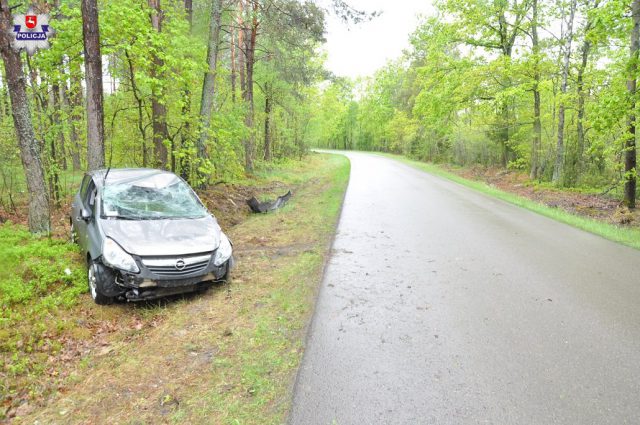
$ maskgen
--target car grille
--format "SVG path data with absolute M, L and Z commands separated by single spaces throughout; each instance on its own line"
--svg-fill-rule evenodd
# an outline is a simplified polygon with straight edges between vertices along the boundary
M 193 275 L 206 269 L 211 259 L 211 253 L 201 254 L 178 257 L 146 257 L 142 258 L 142 262 L 147 269 L 158 276 L 175 278 L 177 277 Z M 185 265 L 181 267 L 182 263 L 179 264 L 180 260 Z

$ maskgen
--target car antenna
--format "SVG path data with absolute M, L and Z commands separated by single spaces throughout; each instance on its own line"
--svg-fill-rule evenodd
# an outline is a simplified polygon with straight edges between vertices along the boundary
M 109 158 L 109 165 L 103 179 L 103 186 L 106 186 L 106 180 L 110 171 L 111 167 L 112 160 L 113 154 L 113 146 L 110 151 Z M 113 144 L 113 141 L 112 142 Z

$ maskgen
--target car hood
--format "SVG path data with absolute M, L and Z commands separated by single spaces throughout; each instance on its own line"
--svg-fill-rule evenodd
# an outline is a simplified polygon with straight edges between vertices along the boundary
M 105 235 L 118 243 L 128 253 L 140 256 L 159 256 L 182 255 L 214 251 L 219 245 L 221 229 L 214 217 L 209 216 L 197 219 L 132 220 L 103 219 L 100 224 Z

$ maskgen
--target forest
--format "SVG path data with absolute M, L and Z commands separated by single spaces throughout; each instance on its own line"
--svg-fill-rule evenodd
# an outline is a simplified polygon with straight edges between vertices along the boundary
M 9 26 L 15 14 L 24 13 L 27 6 L 13 1 L 1 0 L 2 34 L 0 38 L 3 64 L 0 88 L 0 197 L 4 212 L 22 212 L 28 194 L 29 228 L 34 233 L 49 233 L 51 210 L 64 205 L 86 170 L 110 167 L 154 167 L 175 171 L 195 187 L 235 178 L 252 172 L 256 164 L 301 156 L 306 150 L 305 134 L 312 112 L 310 106 L 318 91 L 315 83 L 326 78 L 319 47 L 324 40 L 325 15 L 329 11 L 352 23 L 367 16 L 338 0 L 328 10 L 310 1 L 282 0 L 215 0 L 211 1 L 173 0 L 125 1 L 68 0 L 36 1 L 29 13 L 48 14 L 51 28 L 56 32 L 50 40 L 51 46 L 32 55 L 12 50 Z
M 466 166 L 498 167 L 527 173 L 531 180 L 562 188 L 597 190 L 619 198 L 629 209 L 636 207 L 636 134 L 638 51 L 640 32 L 640 3 L 615 0 L 497 0 L 437 0 L 432 15 L 423 18 L 410 37 L 410 47 L 370 77 L 355 80 L 333 75 L 324 68 L 325 18 L 331 12 L 349 24 L 376 17 L 337 0 L 328 4 L 291 0 L 250 0 L 106 2 L 59 0 L 35 2 L 32 13 L 48 13 L 55 32 L 50 47 L 31 55 L 11 50 L 8 32 L 1 35 L 3 65 L 0 88 L 0 200 L 4 212 L 23 211 L 28 196 L 29 229 L 36 234 L 49 232 L 51 209 L 61 207 L 85 170 L 103 167 L 155 167 L 173 170 L 197 187 L 250 174 L 258 164 L 303 156 L 310 146 L 398 153 L 420 160 Z M 22 6 L 3 0 L 1 6 L 4 27 Z
M 424 19 L 410 36 L 410 46 L 399 59 L 390 62 L 371 77 L 357 81 L 336 79 L 323 91 L 309 129 L 311 143 L 332 148 L 390 152 L 407 155 L 416 159 L 465 166 L 493 166 L 528 173 L 531 180 L 561 188 L 596 189 L 616 197 L 634 209 L 637 196 L 636 138 L 637 92 L 640 5 L 639 1 L 567 0 L 554 1 L 532 0 L 437 0 L 434 15 Z

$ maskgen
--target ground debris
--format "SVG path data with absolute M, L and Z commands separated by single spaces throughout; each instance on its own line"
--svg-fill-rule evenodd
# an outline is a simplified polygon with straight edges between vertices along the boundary
M 617 224 L 627 225 L 634 224 L 636 217 L 633 212 L 626 207 L 617 207 L 612 216 L 613 221 Z
M 162 415 L 166 415 L 170 413 L 179 407 L 179 401 L 173 394 L 166 393 L 161 396 L 159 400 L 159 405 L 161 409 L 160 412 Z
M 277 181 L 273 181 L 256 186 L 247 186 L 240 184 L 235 184 L 227 183 L 210 186 L 198 191 L 198 194 L 209 210 L 213 213 L 220 224 L 224 228 L 232 227 L 241 223 L 252 213 L 246 202 L 247 199 L 258 196 L 268 196 L 283 190 L 286 187 L 284 183 Z
M 279 196 L 276 200 L 272 201 L 266 201 L 262 202 L 258 201 L 255 196 L 247 200 L 246 202 L 254 213 L 266 213 L 283 207 L 292 195 L 290 189 L 285 195 Z

